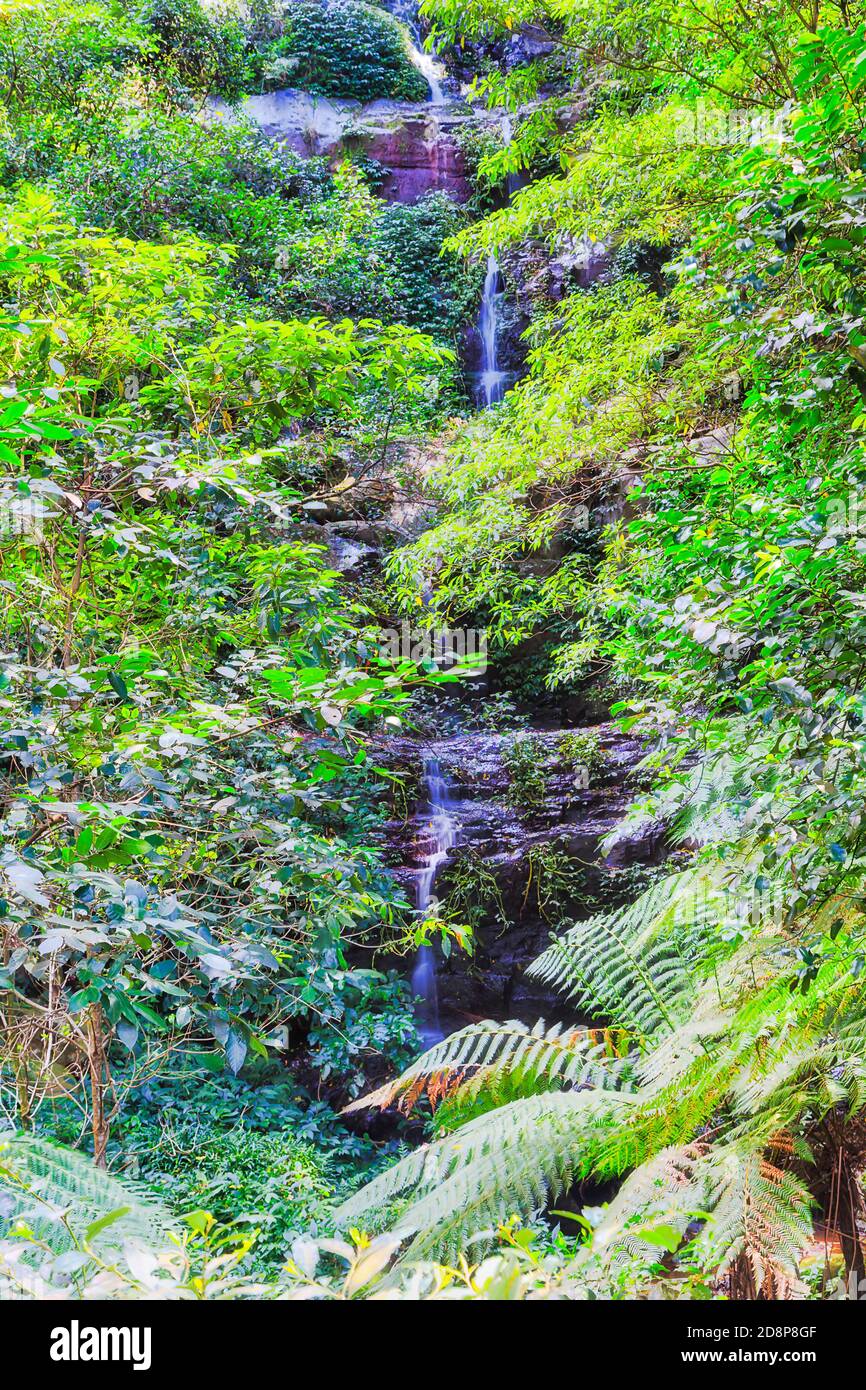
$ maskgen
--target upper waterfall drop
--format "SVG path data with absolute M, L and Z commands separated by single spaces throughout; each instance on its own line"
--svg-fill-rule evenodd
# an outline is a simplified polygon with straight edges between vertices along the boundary
M 444 69 L 433 54 L 424 49 L 419 38 L 409 29 L 413 40 L 410 46 L 410 58 L 414 65 L 424 77 L 430 89 L 430 104 L 434 106 L 444 105 L 447 99 L 443 90 L 442 81 L 444 74 Z
M 430 106 L 443 106 L 447 100 L 443 86 L 446 75 L 444 66 L 437 58 L 435 54 L 425 49 L 418 18 L 418 9 L 417 0 L 386 0 L 386 7 L 392 15 L 403 23 L 408 31 L 409 39 L 409 55 L 413 64 L 426 80 L 430 91 Z
M 485 408 L 489 409 L 503 400 L 509 375 L 501 369 L 499 357 L 499 342 L 504 294 L 502 274 L 496 251 L 491 249 L 488 255 L 478 322 L 478 332 L 481 346 L 480 365 L 480 381 Z M 511 117 L 506 111 L 501 118 L 500 125 L 504 146 L 507 150 L 512 142 L 513 135 Z M 516 184 L 515 176 L 509 172 L 506 182 L 507 201 L 511 200 Z

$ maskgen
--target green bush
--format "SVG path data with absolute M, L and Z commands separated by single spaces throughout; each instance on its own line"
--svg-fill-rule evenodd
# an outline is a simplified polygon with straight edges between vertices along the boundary
M 507 919 L 505 906 L 495 873 L 488 867 L 481 855 L 469 848 L 457 855 L 447 867 L 441 882 L 445 891 L 444 910 L 452 920 L 467 923 L 475 932 L 488 918 L 494 918 L 505 926 Z
M 96 92 L 105 96 L 117 74 L 140 58 L 148 47 L 147 35 L 111 0 L 103 4 L 71 0 L 67 6 L 51 3 L 41 7 L 22 7 L 0 16 L 0 76 L 5 106 L 16 113 L 29 109 L 38 110 L 43 126 L 53 124 L 61 113 L 78 112 L 92 104 Z
M 109 1147 L 109 1168 L 115 1176 L 136 1181 L 179 1216 L 202 1208 L 220 1219 L 260 1231 L 253 1258 L 258 1274 L 274 1270 L 285 1257 L 293 1235 L 318 1223 L 333 1197 L 347 1192 L 394 1157 L 396 1141 L 377 1144 L 346 1129 L 338 1116 L 325 1103 L 313 1099 L 276 1064 L 248 1068 L 250 1078 L 188 1071 L 181 1065 L 170 1065 L 165 1074 L 131 1090 L 122 1102 Z M 81 1138 L 79 1113 L 67 1099 L 60 1099 L 40 1115 L 42 1133 L 56 1143 L 77 1145 Z M 117 1073 L 122 1091 L 125 1078 Z
M 590 779 L 603 771 L 607 761 L 607 756 L 600 742 L 600 735 L 593 728 L 570 730 L 562 734 L 558 742 L 557 750 L 561 759 L 575 771 L 584 770 Z
M 384 209 L 371 237 L 376 251 L 389 271 L 389 315 L 419 328 L 452 347 L 458 347 L 466 324 L 476 311 L 481 289 L 479 270 L 454 253 L 441 254 L 443 243 L 466 225 L 465 210 L 442 192 L 432 192 L 412 206 L 393 204 Z
M 535 735 L 521 734 L 504 748 L 503 759 L 509 775 L 509 800 L 517 809 L 527 813 L 537 812 L 543 808 L 547 792 L 547 776 L 546 771 L 547 751 L 542 739 Z
M 362 1092 L 378 1060 L 386 1056 L 392 1065 L 395 1058 L 412 1060 L 420 1048 L 408 982 L 392 971 L 386 977 L 374 971 L 358 970 L 342 974 L 336 987 L 331 1009 L 324 1009 L 319 1021 L 309 1034 L 310 1060 L 318 1073 L 322 1084 L 336 1083 L 354 1097 Z
M 165 67 L 175 73 L 184 85 L 194 90 L 218 92 L 229 97 L 239 96 L 247 84 L 248 70 L 245 35 L 238 21 L 229 14 L 206 11 L 199 0 L 145 0 L 134 15 L 154 45 L 151 63 L 159 80 L 165 80 Z
M 229 13 L 206 12 L 199 0 L 146 0 L 130 9 L 110 0 L 72 0 L 65 6 L 58 0 L 48 0 L 44 5 L 22 7 L 0 17 L 0 73 L 5 104 L 14 111 L 34 109 L 48 128 L 71 113 L 105 120 L 118 100 L 126 73 L 143 70 L 164 96 L 173 90 L 176 105 L 188 102 L 190 92 L 217 92 L 235 98 L 249 85 L 250 65 L 249 44 L 239 21 Z
M 265 65 L 265 83 L 271 87 L 290 86 L 325 96 L 366 101 L 387 98 L 423 101 L 428 97 L 428 83 L 410 61 L 405 31 L 395 18 L 360 0 L 342 0 L 327 7 L 313 0 L 307 0 L 290 8 L 286 32 L 269 48 Z
M 255 1260 L 264 1266 L 281 1264 L 285 1260 L 292 1236 L 308 1228 L 335 1190 L 325 1155 L 311 1143 L 300 1140 L 289 1130 L 259 1134 L 242 1128 L 225 1133 L 210 1128 L 186 1147 L 174 1147 L 163 1138 L 148 1176 L 149 1186 L 179 1214 L 204 1209 L 223 1222 L 238 1222 L 260 1233 L 255 1249 Z

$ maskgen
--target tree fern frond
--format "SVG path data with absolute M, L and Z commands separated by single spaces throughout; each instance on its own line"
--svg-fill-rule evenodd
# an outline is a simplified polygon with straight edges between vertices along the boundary
M 659 1261 L 658 1226 L 667 1240 L 688 1239 L 692 1222 L 704 1223 L 689 1245 L 710 1273 L 720 1268 L 733 1287 L 784 1297 L 800 1289 L 798 1267 L 811 1232 L 810 1197 L 786 1166 L 807 1152 L 810 1127 L 843 1100 L 845 1113 L 866 1107 L 866 1001 L 851 963 L 862 955 L 862 912 L 841 904 L 831 921 L 822 907 L 808 919 L 809 932 L 822 931 L 814 970 L 804 978 L 802 953 L 795 952 L 798 924 L 779 916 L 776 892 L 754 891 L 755 877 L 744 860 L 725 859 L 670 876 L 626 909 L 576 924 L 535 963 L 533 974 L 565 988 L 618 1025 L 615 1034 L 517 1023 L 474 1025 L 433 1048 L 400 1078 L 364 1102 L 410 1106 L 425 1094 L 454 1129 L 380 1175 L 336 1213 L 342 1224 L 384 1219 L 409 1243 L 403 1258 L 436 1255 L 449 1259 L 472 1243 L 492 1239 L 499 1224 L 514 1213 L 529 1216 L 583 1177 L 627 1177 L 598 1234 L 604 1263 L 645 1271 Z
M 626 1083 L 629 1062 L 623 1055 L 625 1039 L 617 1030 L 566 1027 L 557 1024 L 547 1028 L 542 1019 L 532 1026 L 512 1020 L 504 1022 L 486 1021 L 469 1026 L 453 1034 L 424 1053 L 401 1076 L 347 1106 L 344 1114 L 374 1106 L 385 1108 L 394 1104 L 406 1115 L 426 1095 L 434 1106 L 458 1092 L 471 1102 L 483 1089 L 495 1100 L 498 1089 L 507 1079 L 514 1092 L 531 1094 L 543 1086 L 590 1086 L 613 1087 Z
M 696 1161 L 706 1149 L 697 1144 L 664 1148 L 637 1168 L 626 1180 L 606 1210 L 603 1220 L 594 1232 L 593 1249 L 600 1254 L 615 1268 L 636 1257 L 644 1260 L 660 1253 L 660 1246 L 648 1238 L 653 1228 L 661 1226 L 669 1227 L 682 1238 L 696 1215 L 706 1210 L 706 1184 L 695 1170 Z
M 515 1213 L 526 1219 L 568 1190 L 577 1179 L 591 1172 L 598 1133 L 604 1131 L 619 1107 L 628 1104 L 628 1097 L 612 1092 L 584 1091 L 546 1095 L 518 1101 L 483 1116 L 465 1151 L 458 1149 L 459 1161 L 452 1164 L 449 1176 L 418 1196 L 401 1214 L 394 1232 L 414 1235 L 404 1257 L 454 1259 L 471 1238 L 473 1251 L 495 1243 L 497 1227 Z M 470 1126 L 465 1126 L 454 1139 L 465 1140 Z
M 646 1094 L 667 1086 L 688 1074 L 695 1062 L 707 1054 L 715 1039 L 724 1037 L 730 1023 L 731 1014 L 718 1011 L 691 1017 L 673 1031 L 661 1037 L 654 1046 L 640 1059 L 637 1069 L 642 1089 Z
M 342 1227 L 357 1223 L 411 1191 L 411 1200 L 398 1217 L 393 1230 L 416 1236 L 408 1253 L 455 1252 L 460 1240 L 477 1233 L 482 1225 L 495 1224 L 516 1212 L 528 1217 L 547 1197 L 565 1190 L 575 1174 L 590 1172 L 597 1143 L 618 1108 L 629 1105 L 629 1094 L 586 1089 L 525 1098 L 478 1117 L 447 1137 L 429 1143 L 378 1176 L 335 1211 L 335 1222 Z
M 705 975 L 730 958 L 743 934 L 753 934 L 778 912 L 777 885 L 757 893 L 747 863 L 726 861 L 698 865 L 658 881 L 625 908 L 575 923 L 529 967 L 529 974 L 646 1039 L 675 1026 L 690 1013 L 695 989 Z
M 702 1058 L 722 1053 L 722 1065 L 732 1074 L 739 1062 L 737 1047 L 742 1031 L 734 1022 L 743 1000 L 749 997 L 761 975 L 762 959 L 768 945 L 763 937 L 755 941 L 747 941 L 729 958 L 713 962 L 713 971 L 706 980 L 696 983 L 687 1020 L 671 1032 L 657 1037 L 637 1063 L 637 1072 L 643 1090 L 650 1093 L 661 1088 L 682 1085 L 695 1063 Z M 746 1045 L 750 1051 L 754 1048 L 755 1037 L 749 1033 Z M 762 1017 L 760 1027 L 765 1027 L 766 1019 Z
M 118 1249 L 131 1238 L 150 1245 L 164 1245 L 174 1221 L 168 1209 L 139 1191 L 132 1183 L 118 1180 L 96 1166 L 86 1155 L 29 1135 L 0 1135 L 0 1237 L 18 1223 L 25 1225 L 58 1254 L 75 1246 L 91 1225 L 112 1212 L 123 1212 L 93 1238 L 93 1248 L 101 1252 Z
M 798 1267 L 812 1235 L 812 1197 L 797 1177 L 775 1166 L 761 1153 L 743 1153 L 734 1144 L 713 1150 L 701 1163 L 707 1174 L 707 1210 L 712 1213 L 695 1244 L 707 1267 L 717 1268 L 722 1276 L 741 1258 L 750 1269 L 756 1291 L 779 1299 L 803 1290 Z
M 698 940 L 705 941 L 717 920 L 722 893 L 705 872 L 692 870 L 671 876 L 653 885 L 631 905 L 611 914 L 601 914 L 575 924 L 529 967 L 529 974 L 646 1038 L 663 1028 L 673 1028 L 683 1016 L 693 987 L 695 957 L 700 954 Z
M 741 759 L 728 751 L 700 763 L 678 789 L 680 793 L 677 806 L 671 805 L 669 839 L 678 845 L 688 842 L 701 845 L 731 839 L 738 834 L 743 813 L 747 809 L 751 778 Z
M 651 824 L 666 826 L 668 840 L 675 845 L 685 844 L 704 845 L 733 839 L 740 833 L 742 818 L 752 798 L 752 774 L 743 757 L 731 748 L 737 739 L 736 721 L 729 721 L 727 747 L 706 757 L 643 802 L 638 802 L 606 838 L 602 846 L 606 853 Z
M 747 1263 L 756 1291 L 771 1297 L 784 1297 L 802 1290 L 798 1266 L 812 1237 L 812 1199 L 799 1179 L 771 1163 L 762 1152 L 743 1152 L 736 1144 L 714 1148 L 701 1144 L 664 1149 L 632 1173 L 610 1205 L 592 1243 L 615 1267 L 634 1257 L 645 1259 L 660 1249 L 652 1239 L 653 1229 L 663 1225 L 684 1239 L 690 1224 L 697 1219 L 703 1224 L 693 1246 L 706 1272 L 722 1277 L 741 1259 Z

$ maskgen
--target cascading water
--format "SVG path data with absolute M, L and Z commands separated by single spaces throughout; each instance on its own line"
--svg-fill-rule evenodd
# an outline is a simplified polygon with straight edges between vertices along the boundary
M 437 874 L 446 861 L 457 840 L 457 822 L 452 812 L 448 785 L 435 758 L 424 760 L 423 781 L 426 797 L 421 811 L 426 820 L 424 838 L 426 850 L 417 879 L 416 904 L 420 915 L 426 914 L 434 901 L 433 888 Z M 419 1031 L 426 1048 L 443 1039 L 439 1016 L 435 955 L 432 946 L 421 946 L 418 952 L 411 979 L 414 994 L 419 1000 Z
M 434 54 L 424 49 L 422 34 L 418 21 L 417 0 L 387 0 L 386 7 L 391 13 L 405 24 L 410 36 L 409 51 L 410 58 L 413 64 L 426 80 L 430 89 L 430 104 L 434 106 L 443 105 L 447 100 L 442 85 L 445 74 L 445 70 Z
M 500 268 L 495 253 L 491 249 L 488 258 L 478 325 L 481 344 L 481 383 L 486 407 L 490 408 L 503 398 L 506 375 L 499 367 L 498 353 L 499 314 L 502 298 L 502 284 Z
M 413 64 L 423 76 L 427 82 L 430 89 L 430 104 L 434 106 L 442 106 L 447 100 L 442 85 L 444 70 L 434 55 L 423 48 L 420 35 L 410 26 L 410 33 L 412 40 L 410 47 L 410 57 Z
M 501 311 L 504 294 L 501 271 L 495 251 L 490 250 L 488 257 L 478 324 L 478 328 L 481 344 L 480 378 L 485 405 L 488 409 L 501 401 L 505 393 L 507 374 L 499 366 L 498 345 Z M 504 147 L 508 148 L 512 140 L 512 128 L 510 116 L 506 113 L 502 118 L 501 125 Z M 510 173 L 507 177 L 507 199 L 511 198 L 515 184 L 514 176 Z

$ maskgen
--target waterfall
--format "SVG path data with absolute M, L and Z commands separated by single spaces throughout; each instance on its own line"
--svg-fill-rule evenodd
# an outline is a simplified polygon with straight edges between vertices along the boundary
M 410 58 L 413 64 L 426 80 L 430 89 L 430 104 L 434 106 L 441 106 L 447 101 L 441 84 L 445 71 L 434 55 L 423 48 L 420 36 L 414 26 L 410 26 Z
M 386 8 L 407 27 L 409 35 L 409 55 L 413 64 L 426 80 L 430 89 L 430 105 L 441 106 L 447 101 L 442 84 L 446 74 L 444 67 L 434 54 L 424 49 L 422 35 L 418 21 L 417 0 L 386 0 Z
M 438 760 L 430 757 L 423 762 L 423 781 L 426 797 L 421 810 L 426 822 L 424 835 L 426 850 L 417 879 L 416 904 L 420 915 L 425 914 L 434 902 L 433 889 L 436 876 L 457 840 L 457 823 L 452 813 L 448 785 L 441 772 Z M 411 979 L 414 995 L 420 999 L 418 1030 L 427 1049 L 443 1038 L 439 1017 L 435 954 L 431 946 L 420 946 Z
M 510 115 L 506 112 L 501 119 L 500 124 L 505 150 L 511 146 L 513 137 L 513 129 Z M 509 204 L 519 185 L 519 180 L 516 174 L 509 171 L 506 176 L 506 197 Z
M 485 405 L 488 409 L 502 400 L 505 393 L 507 374 L 499 368 L 498 343 L 500 313 L 503 297 L 502 275 L 495 250 L 490 250 L 488 257 L 478 324 L 478 330 L 481 342 L 481 383 Z M 501 129 L 505 148 L 511 145 L 512 138 L 512 125 L 510 115 L 506 112 L 501 119 Z M 510 202 L 515 186 L 514 176 L 510 173 L 507 177 L 507 197 Z
M 478 327 L 481 343 L 481 383 L 487 409 L 503 399 L 506 374 L 499 369 L 498 356 L 499 311 L 502 299 L 502 282 L 499 264 L 495 252 L 491 250 L 488 256 Z

